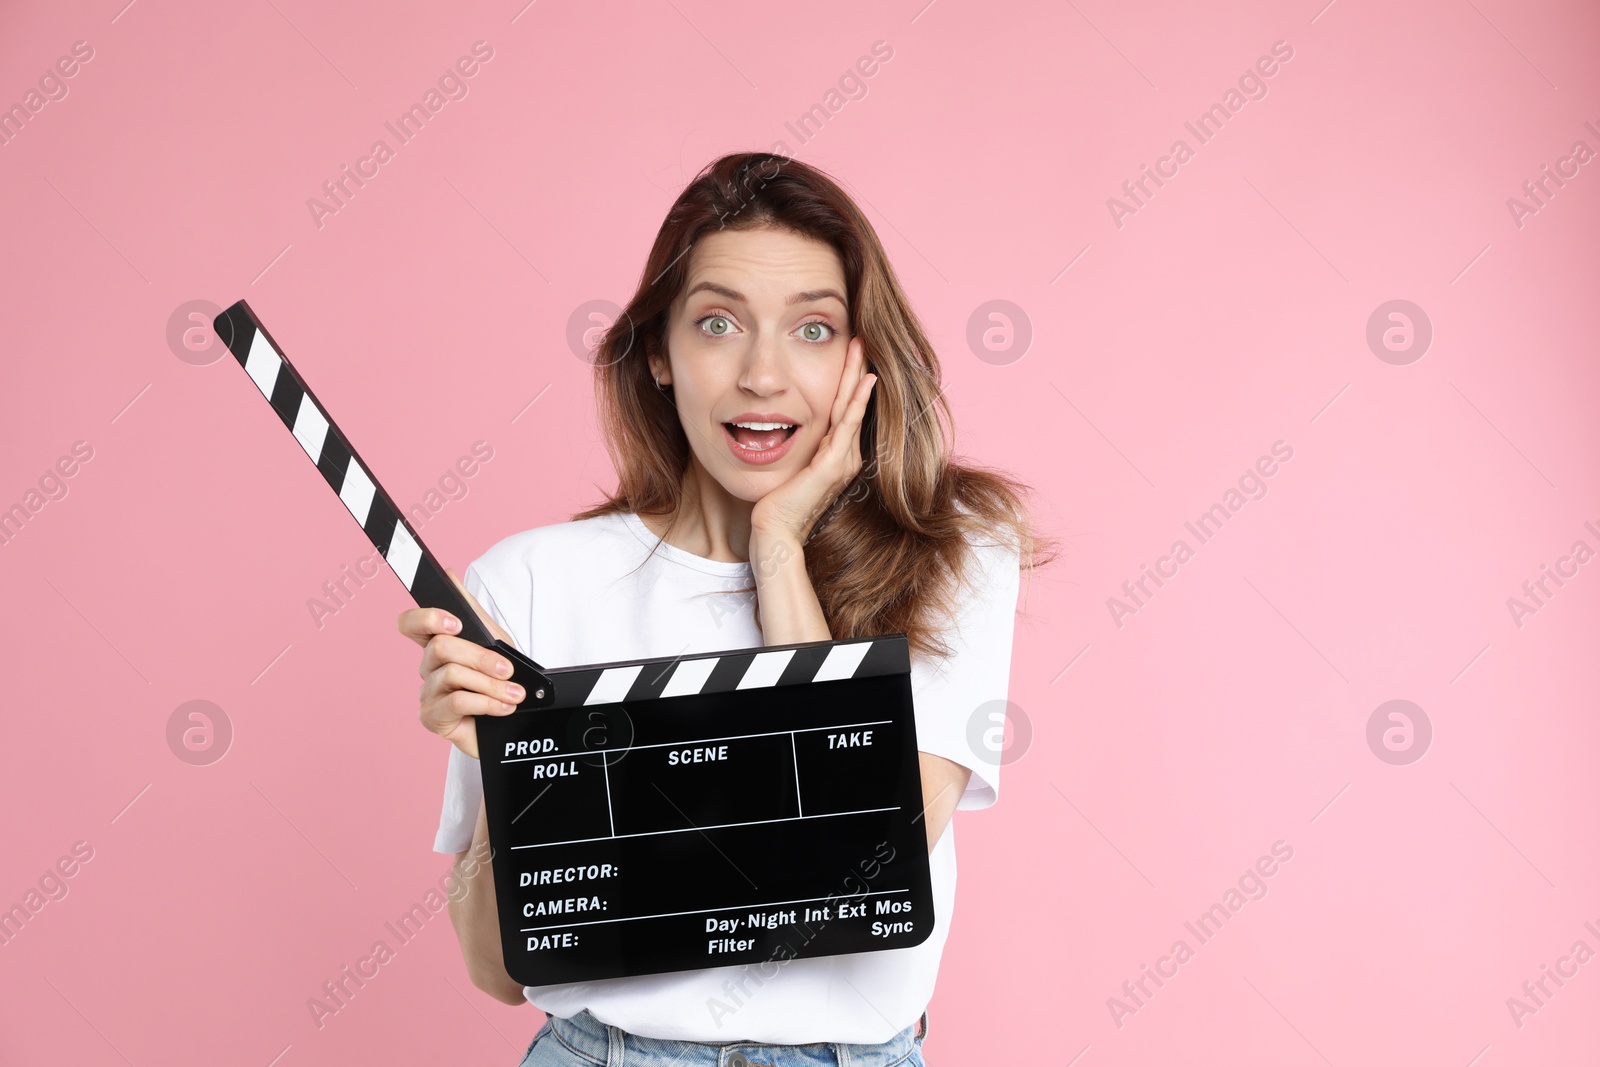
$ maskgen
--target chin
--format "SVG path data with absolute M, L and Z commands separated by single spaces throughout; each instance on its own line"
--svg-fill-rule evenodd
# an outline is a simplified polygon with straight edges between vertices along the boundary
M 730 496 L 753 505 L 788 479 L 786 474 L 769 471 L 759 472 L 747 472 L 747 477 L 732 479 L 733 485 L 719 479 L 721 486 Z
M 714 470 L 713 477 L 725 492 L 731 497 L 753 504 L 790 479 L 794 471 L 802 468 L 777 470 L 769 468 L 741 468 L 731 465 L 731 461 L 723 460 Z

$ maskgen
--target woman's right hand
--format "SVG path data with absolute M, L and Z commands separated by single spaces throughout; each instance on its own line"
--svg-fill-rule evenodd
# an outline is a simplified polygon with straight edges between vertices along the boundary
M 443 609 L 418 607 L 400 613 L 397 629 L 425 649 L 419 669 L 423 682 L 419 692 L 419 718 L 426 728 L 444 737 L 470 757 L 479 758 L 474 715 L 509 715 L 524 698 L 522 688 L 508 681 L 513 666 L 504 655 L 455 635 L 461 629 L 455 617 Z M 495 637 L 516 648 L 514 639 L 486 613 L 452 570 L 445 571 Z

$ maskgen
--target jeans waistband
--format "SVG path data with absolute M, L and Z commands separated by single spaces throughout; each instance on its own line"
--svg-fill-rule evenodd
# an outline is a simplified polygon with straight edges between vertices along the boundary
M 862 1044 L 823 1042 L 794 1045 L 774 1045 L 751 1041 L 710 1043 L 640 1036 L 604 1023 L 586 1009 L 570 1017 L 549 1016 L 549 1023 L 558 1040 L 600 1067 L 892 1067 L 903 1062 L 927 1034 L 927 1014 L 883 1044 Z

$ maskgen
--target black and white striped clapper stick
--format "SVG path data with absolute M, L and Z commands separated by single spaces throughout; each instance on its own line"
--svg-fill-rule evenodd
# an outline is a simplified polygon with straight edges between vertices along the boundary
M 555 699 L 553 684 L 539 665 L 509 644 L 494 637 L 419 537 L 312 391 L 245 301 L 240 300 L 216 317 L 213 328 L 224 343 L 419 606 L 443 608 L 461 621 L 461 637 L 505 655 L 514 665 L 512 677 L 528 694 L 521 707 L 548 707 Z

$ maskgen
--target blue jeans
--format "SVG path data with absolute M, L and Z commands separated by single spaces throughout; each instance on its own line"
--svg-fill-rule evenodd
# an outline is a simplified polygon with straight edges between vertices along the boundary
M 586 1010 L 567 1018 L 550 1016 L 533 1040 L 518 1067 L 553 1067 L 570 1064 L 579 1067 L 925 1067 L 920 1048 L 927 1031 L 927 1015 L 883 1044 L 815 1043 L 796 1045 L 771 1045 L 749 1042 L 718 1044 L 644 1037 L 601 1022 Z

